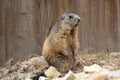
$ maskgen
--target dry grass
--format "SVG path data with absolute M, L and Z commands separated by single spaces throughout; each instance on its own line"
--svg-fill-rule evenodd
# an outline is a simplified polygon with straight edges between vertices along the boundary
M 80 54 L 79 58 L 80 60 L 80 64 L 81 62 L 82 66 L 88 66 L 94 64 L 98 64 L 103 67 L 111 70 L 116 70 L 120 69 L 120 56 L 116 57 L 114 57 L 104 53 L 94 53 L 96 54 L 92 53 L 94 54 L 89 53 L 91 54 L 85 53 L 81 54 Z

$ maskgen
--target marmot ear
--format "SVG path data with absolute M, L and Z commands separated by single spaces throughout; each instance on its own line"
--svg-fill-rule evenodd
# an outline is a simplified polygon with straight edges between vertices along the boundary
M 61 19 L 64 20 L 65 18 L 65 16 L 61 16 Z
M 65 18 L 65 16 L 60 16 L 58 19 L 58 21 L 61 25 L 61 23 Z

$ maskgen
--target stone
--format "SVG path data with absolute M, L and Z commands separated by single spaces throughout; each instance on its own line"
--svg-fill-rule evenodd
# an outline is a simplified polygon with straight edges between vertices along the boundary
M 90 66 L 84 66 L 84 72 L 86 73 L 99 72 L 103 69 L 99 66 L 100 65 L 94 64 Z
M 49 69 L 45 71 L 45 75 L 49 78 L 56 78 L 60 76 L 62 74 L 58 71 L 57 70 L 55 67 L 51 66 L 48 68 Z
M 106 74 L 110 77 L 115 78 L 113 79 L 119 78 L 120 80 L 120 70 L 114 70 L 112 71 L 107 69 L 103 69 L 102 72 L 104 72 Z
M 120 52 L 112 52 L 108 54 L 111 56 L 117 58 L 120 56 Z
M 75 74 L 71 71 L 70 71 L 65 75 L 64 80 L 75 80 Z
M 76 79 L 74 80 L 87 80 L 92 76 L 89 74 L 87 74 L 83 72 L 75 74 Z
M 111 78 L 105 73 L 101 71 L 101 72 L 96 73 L 91 76 L 89 80 L 111 80 Z
M 61 78 L 56 78 L 51 80 L 76 80 L 76 78 L 75 74 L 71 71 L 69 71 L 65 76 Z
M 39 80 L 45 80 L 47 79 L 43 76 L 41 76 L 40 75 Z

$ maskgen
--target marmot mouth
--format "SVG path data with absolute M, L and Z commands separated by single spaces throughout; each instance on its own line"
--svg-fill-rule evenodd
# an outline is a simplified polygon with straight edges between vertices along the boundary
M 77 24 L 74 26 L 77 27 L 80 21 L 78 18 Z

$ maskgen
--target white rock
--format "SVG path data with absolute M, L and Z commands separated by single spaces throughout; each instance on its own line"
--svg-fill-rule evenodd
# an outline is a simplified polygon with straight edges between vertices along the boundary
M 108 75 L 103 72 L 98 72 L 94 74 L 90 77 L 90 79 L 88 80 L 111 80 L 111 79 Z
M 113 52 L 109 53 L 109 55 L 116 58 L 120 56 L 120 52 Z
M 43 76 L 40 76 L 39 79 L 40 80 L 44 80 L 47 79 Z
M 49 69 L 45 71 L 45 75 L 49 78 L 56 78 L 60 76 L 62 74 L 58 71 L 57 70 L 55 67 L 51 66 L 48 68 Z
M 75 80 L 75 74 L 71 71 L 70 71 L 65 75 L 64 80 Z
M 75 80 L 76 78 L 75 74 L 71 71 L 69 71 L 65 76 L 61 78 L 56 78 L 51 80 Z
M 76 80 L 111 80 L 109 76 L 105 73 L 101 71 L 100 72 L 88 73 L 90 74 L 86 73 L 82 72 L 83 73 L 78 73 L 74 76 L 76 76 Z
M 84 69 L 85 74 L 86 73 L 99 72 L 103 69 L 99 66 L 100 65 L 95 64 L 90 66 L 85 66 Z
M 75 74 L 76 78 L 75 80 L 86 80 L 90 79 L 91 75 L 92 74 L 87 74 L 83 72 L 81 73 L 79 73 Z
M 120 80 L 120 70 L 117 70 L 111 71 L 107 69 L 103 69 L 102 72 L 103 72 L 109 76 L 110 77 L 115 78 L 119 78 Z

